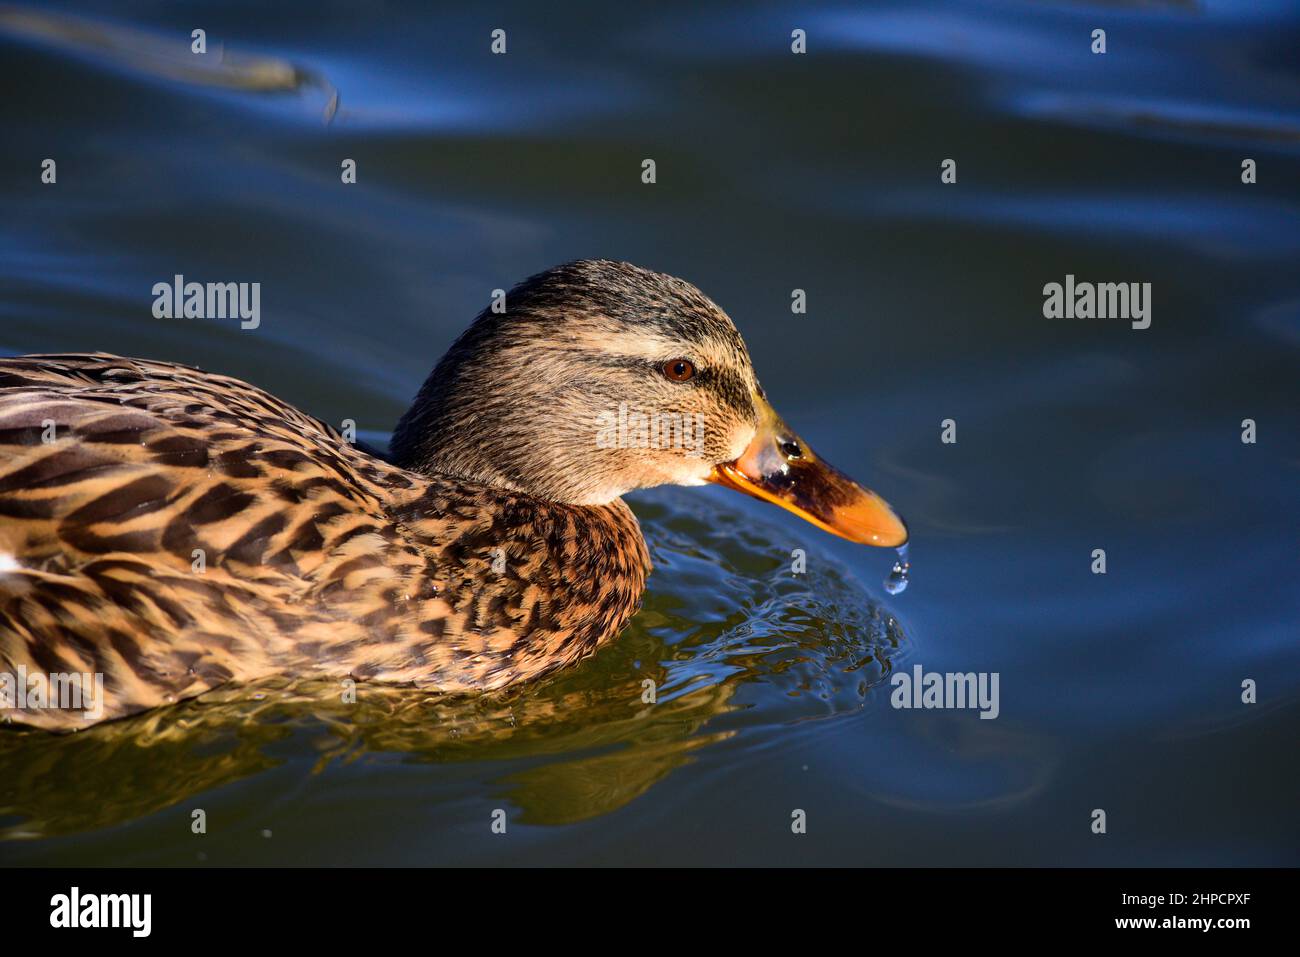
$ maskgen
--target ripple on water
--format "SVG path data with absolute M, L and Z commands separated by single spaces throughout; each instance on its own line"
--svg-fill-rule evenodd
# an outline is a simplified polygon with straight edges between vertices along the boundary
M 650 496 L 639 505 L 656 568 L 645 608 L 631 629 L 663 641 L 667 655 L 662 693 L 670 696 L 684 689 L 732 681 L 746 704 L 746 723 L 754 724 L 813 716 L 858 708 L 869 690 L 888 675 L 890 657 L 904 639 L 898 622 L 869 596 L 845 569 L 814 547 L 815 537 L 800 534 L 794 542 L 805 549 L 806 571 L 794 574 L 790 533 L 716 504 L 712 498 L 674 490 Z

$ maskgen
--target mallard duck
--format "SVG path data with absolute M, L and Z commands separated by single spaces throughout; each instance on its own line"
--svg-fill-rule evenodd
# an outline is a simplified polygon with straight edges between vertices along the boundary
M 715 483 L 767 500 L 851 541 L 894 548 L 907 540 L 906 526 L 882 499 L 821 461 L 771 408 L 731 319 L 691 283 L 625 263 L 581 260 L 540 273 L 510 290 L 503 310 L 485 309 L 441 359 L 396 427 L 387 457 L 345 439 L 335 428 L 238 379 L 181 365 L 101 354 L 41 355 L 0 359 L 0 706 L 12 722 L 64 731 L 154 708 L 225 685 L 279 675 L 413 684 L 441 693 L 489 692 L 546 675 L 588 656 L 617 635 L 637 609 L 651 562 L 637 521 L 621 496 L 638 488 Z M 103 675 L 103 701 L 78 709 L 15 699 L 19 676 Z

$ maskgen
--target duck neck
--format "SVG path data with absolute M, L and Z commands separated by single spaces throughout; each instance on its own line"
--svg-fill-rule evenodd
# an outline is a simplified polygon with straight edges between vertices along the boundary
M 603 505 L 585 506 L 548 503 L 530 496 L 434 477 L 424 489 L 413 490 L 391 512 L 408 531 L 411 542 L 426 554 L 435 573 L 434 587 L 453 602 L 471 600 L 485 588 L 498 597 L 502 615 L 535 602 L 534 589 L 545 595 L 550 629 L 587 634 L 594 640 L 622 627 L 637 608 L 652 563 L 637 519 L 622 499 Z

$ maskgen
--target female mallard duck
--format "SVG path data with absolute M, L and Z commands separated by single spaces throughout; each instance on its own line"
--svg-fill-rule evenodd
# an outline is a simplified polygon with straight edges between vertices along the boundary
M 0 709 L 12 722 L 68 730 L 198 695 L 219 685 L 281 674 L 409 683 L 442 692 L 488 691 L 547 674 L 589 655 L 623 628 L 638 607 L 650 561 L 637 521 L 620 497 L 635 488 L 715 482 L 778 504 L 828 531 L 860 543 L 897 547 L 907 539 L 906 527 L 884 501 L 818 459 L 768 405 L 740 336 L 728 316 L 690 283 L 624 263 L 583 260 L 536 275 L 510 292 L 505 312 L 484 311 L 440 361 L 397 426 L 388 461 L 346 441 L 336 430 L 243 381 L 183 366 L 107 355 L 50 355 L 0 359 Z M 103 698 L 76 711 L 40 697 L 40 675 L 102 674 Z

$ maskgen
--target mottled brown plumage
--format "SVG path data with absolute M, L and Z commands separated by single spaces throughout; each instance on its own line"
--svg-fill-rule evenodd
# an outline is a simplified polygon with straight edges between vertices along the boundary
M 588 507 L 557 505 L 479 485 L 407 472 L 348 445 L 337 432 L 246 383 L 170 364 L 94 355 L 0 360 L 0 551 L 20 556 L 25 569 L 0 576 L 0 665 L 33 673 L 103 672 L 108 719 L 194 695 L 230 680 L 243 681 L 278 672 L 424 683 L 443 691 L 486 690 L 545 673 L 584 656 L 627 623 L 650 567 L 635 519 L 622 503 Z M 58 727 L 80 716 L 72 710 L 26 711 L 32 724 Z M 57 439 L 42 443 L 43 424 L 53 422 Z M 504 558 L 504 571 L 494 574 L 495 548 Z
M 50 355 L 0 359 L 0 674 L 101 673 L 106 683 L 102 716 L 65 708 L 9 709 L 0 718 L 51 729 L 71 729 L 170 703 L 222 685 L 279 675 L 409 683 L 446 693 L 491 690 L 541 676 L 589 655 L 623 628 L 637 607 L 650 563 L 637 521 L 618 496 L 631 489 L 670 482 L 697 484 L 755 440 L 762 395 L 739 336 L 726 315 L 689 284 L 627 265 L 600 261 L 569 264 L 513 289 L 503 316 L 486 310 L 439 364 L 394 435 L 392 462 L 348 443 L 336 430 L 244 381 L 175 364 L 103 355 Z M 711 428 L 702 449 L 606 448 L 595 440 L 597 416 L 628 400 L 708 414 Z M 687 355 L 701 368 L 698 380 L 683 387 L 660 375 L 663 361 Z

